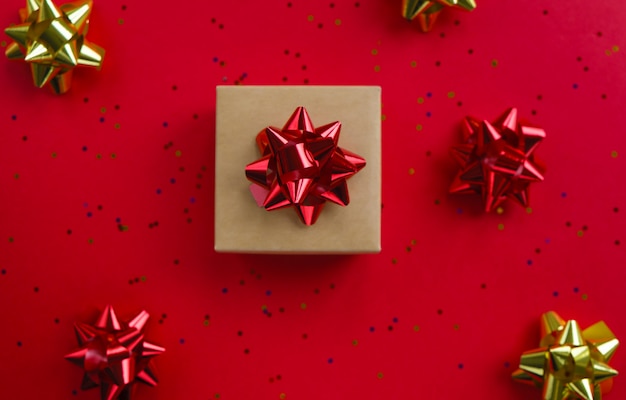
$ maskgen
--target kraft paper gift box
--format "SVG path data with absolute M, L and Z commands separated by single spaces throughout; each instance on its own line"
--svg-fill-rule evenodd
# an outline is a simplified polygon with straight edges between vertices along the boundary
M 375 86 L 218 86 L 217 91 L 216 120 L 215 246 L 216 252 L 251 253 L 337 254 L 378 253 L 381 248 L 381 88 Z M 366 166 L 347 181 L 351 203 L 344 207 L 327 201 L 316 223 L 310 226 L 303 224 L 292 207 L 271 211 L 258 206 L 249 189 L 251 182 L 246 179 L 245 166 L 261 158 L 256 142 L 256 135 L 270 125 L 281 129 L 298 106 L 305 107 L 315 128 L 337 121 L 342 122 L 338 146 L 366 159 Z

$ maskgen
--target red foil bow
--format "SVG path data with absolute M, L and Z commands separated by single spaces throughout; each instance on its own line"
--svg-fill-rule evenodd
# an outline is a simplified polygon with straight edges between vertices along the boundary
M 451 148 L 451 154 L 461 168 L 450 187 L 450 193 L 478 193 L 482 195 L 485 211 L 488 212 L 497 207 L 507 199 L 512 199 L 527 208 L 529 202 L 529 188 L 532 182 L 543 181 L 545 169 L 542 163 L 535 159 L 534 152 L 546 135 L 543 129 L 524 125 L 518 121 L 516 108 L 510 108 L 493 123 L 467 116 L 463 123 L 463 144 Z
M 139 381 L 152 386 L 156 386 L 158 382 L 152 364 L 152 358 L 161 354 L 165 349 L 144 340 L 144 327 L 150 315 L 144 310 L 128 323 L 120 322 L 111 306 L 107 306 L 95 323 L 91 325 L 79 322 L 75 323 L 75 332 L 80 348 L 64 357 L 68 360 L 82 368 L 85 372 L 81 386 L 83 390 L 94 388 L 99 386 L 101 391 L 101 400 L 110 400 L 119 399 L 130 400 L 135 382 Z
M 269 211 L 291 206 L 295 209 L 302 222 L 308 226 L 315 223 L 327 200 L 342 206 L 349 204 L 349 194 L 346 180 L 355 174 L 366 165 L 366 161 L 361 157 L 337 146 L 342 123 L 334 122 L 315 129 L 305 107 L 298 107 L 282 129 L 268 127 L 257 135 L 256 141 L 262 158 L 246 166 L 245 175 L 253 184 L 250 189 L 258 204 Z

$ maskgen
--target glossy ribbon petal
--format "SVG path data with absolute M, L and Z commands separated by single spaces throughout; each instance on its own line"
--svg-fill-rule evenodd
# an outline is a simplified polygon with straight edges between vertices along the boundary
M 462 123 L 464 143 L 451 148 L 450 153 L 460 168 L 450 188 L 450 193 L 477 193 L 482 195 L 485 211 L 489 212 L 508 199 L 514 200 L 526 208 L 529 204 L 529 188 L 532 182 L 543 181 L 545 169 L 542 163 L 534 157 L 534 152 L 546 135 L 542 129 L 523 125 L 517 120 L 517 109 L 511 108 L 492 123 L 468 116 Z
M 601 321 L 583 331 L 575 320 L 564 321 L 556 312 L 551 311 L 543 314 L 542 319 L 540 348 L 528 351 L 522 354 L 519 367 L 512 375 L 515 380 L 532 385 L 542 390 L 543 400 L 563 400 L 568 399 L 601 400 L 603 394 L 610 390 L 612 379 L 618 372 L 612 368 L 608 364 L 619 343 L 606 324 Z
M 20 9 L 21 24 L 12 26 L 5 29 L 5 33 L 15 40 L 7 46 L 6 55 L 9 59 L 22 60 L 30 64 L 34 83 L 38 87 L 49 85 L 56 94 L 66 93 L 70 89 L 73 69 L 78 66 L 101 67 L 104 55 L 104 50 L 98 46 L 89 42 L 86 37 L 92 5 L 92 0 L 81 0 L 58 7 L 50 0 L 27 0 L 25 9 Z
M 448 7 L 461 9 L 467 11 L 471 11 L 476 8 L 476 4 L 474 0 L 403 0 L 402 9 L 403 16 L 407 19 L 410 20 L 418 19 L 422 31 L 427 32 L 431 29 L 438 15 L 443 9 Z
M 346 180 L 366 166 L 366 161 L 358 155 L 338 147 L 341 123 L 337 121 L 315 129 L 305 107 L 298 107 L 282 129 L 269 127 L 259 133 L 256 140 L 262 158 L 248 165 L 245 170 L 247 178 L 253 183 L 251 190 L 258 204 L 270 211 L 290 206 L 294 208 L 302 222 L 309 226 L 315 223 L 326 201 L 344 206 L 349 204 L 349 196 Z
M 94 324 L 90 325 L 78 322 L 74 325 L 79 348 L 64 357 L 69 361 L 83 368 L 85 372 L 81 387 L 84 390 L 97 387 L 101 388 L 101 400 L 131 399 L 134 383 L 140 381 L 151 386 L 156 386 L 158 382 L 152 363 L 152 358 L 163 353 L 165 349 L 146 341 L 144 337 L 144 327 L 150 315 L 144 310 L 128 323 L 120 322 L 111 306 L 107 306 Z

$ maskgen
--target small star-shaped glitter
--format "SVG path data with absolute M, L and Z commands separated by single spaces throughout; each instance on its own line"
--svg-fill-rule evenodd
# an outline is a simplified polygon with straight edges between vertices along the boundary
M 85 371 L 81 386 L 83 390 L 100 387 L 101 395 L 101 400 L 131 400 L 135 381 L 139 381 L 151 386 L 156 386 L 158 382 L 152 364 L 152 358 L 159 355 L 166 350 L 161 347 L 147 342 L 144 337 L 144 328 L 149 317 L 147 311 L 142 311 L 128 323 L 122 323 L 118 320 L 112 307 L 108 305 L 97 320 L 95 324 L 91 325 L 78 322 L 75 326 L 75 332 L 80 348 L 64 357 L 68 360 L 81 367 Z
M 366 161 L 361 157 L 338 146 L 341 122 L 334 122 L 315 129 L 304 107 L 298 107 L 282 129 L 269 127 L 257 134 L 257 142 L 262 158 L 248 165 L 245 170 L 247 178 L 252 182 L 251 191 L 259 205 L 265 207 L 268 211 L 293 206 L 302 222 L 307 225 L 314 224 L 327 200 L 343 206 L 349 203 L 348 187 L 346 180 L 365 167 Z
M 607 365 L 618 346 L 619 342 L 605 323 L 601 321 L 583 330 L 575 320 L 564 321 L 556 312 L 550 311 L 542 316 L 541 339 L 540 348 L 528 351 L 522 354 L 518 370 L 513 373 L 512 377 L 517 380 L 535 386 L 543 391 L 542 399 L 549 400 L 579 399 L 586 400 L 602 400 L 602 394 L 610 389 L 611 380 L 619 372 Z
M 21 24 L 15 25 L 5 29 L 5 33 L 14 40 L 6 49 L 6 55 L 9 59 L 24 60 L 30 64 L 34 83 L 39 88 L 49 84 L 55 93 L 59 94 L 67 92 L 70 88 L 73 69 L 78 66 L 86 66 L 100 68 L 104 55 L 104 50 L 97 45 L 89 43 L 86 38 L 89 18 L 92 8 L 92 0 L 81 0 L 58 7 L 50 0 L 27 0 L 25 9 L 20 9 Z
M 517 117 L 517 109 L 511 107 L 493 123 L 471 117 L 465 118 L 463 125 L 463 144 L 451 148 L 451 155 L 461 168 L 450 187 L 450 193 L 478 193 L 482 195 L 485 210 L 488 212 L 496 208 L 507 199 L 513 199 L 526 208 L 529 204 L 529 188 L 532 182 L 543 181 L 545 169 L 541 163 L 535 159 L 534 152 L 546 135 L 543 129 L 520 124 Z
M 437 17 L 442 10 L 447 7 L 463 9 L 470 12 L 476 8 L 476 4 L 474 0 L 403 0 L 403 15 L 406 19 L 411 20 L 418 19 L 421 28 L 424 32 L 428 32 L 432 27 Z

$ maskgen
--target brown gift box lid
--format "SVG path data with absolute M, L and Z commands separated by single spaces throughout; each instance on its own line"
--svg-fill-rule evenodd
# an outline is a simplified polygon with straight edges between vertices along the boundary
M 381 88 L 374 86 L 217 86 L 216 122 L 215 239 L 215 251 L 220 252 L 253 253 L 317 253 L 321 254 L 378 253 L 381 248 Z M 269 212 L 258 206 L 249 190 L 250 183 L 245 176 L 245 166 L 261 157 L 255 142 L 257 134 L 268 126 L 282 127 L 298 106 L 305 106 L 315 127 L 338 121 L 342 123 L 339 146 L 364 157 L 368 165 L 348 180 L 350 203 L 345 208 L 328 201 L 315 225 L 306 226 L 299 219 L 295 211 L 290 207 Z

